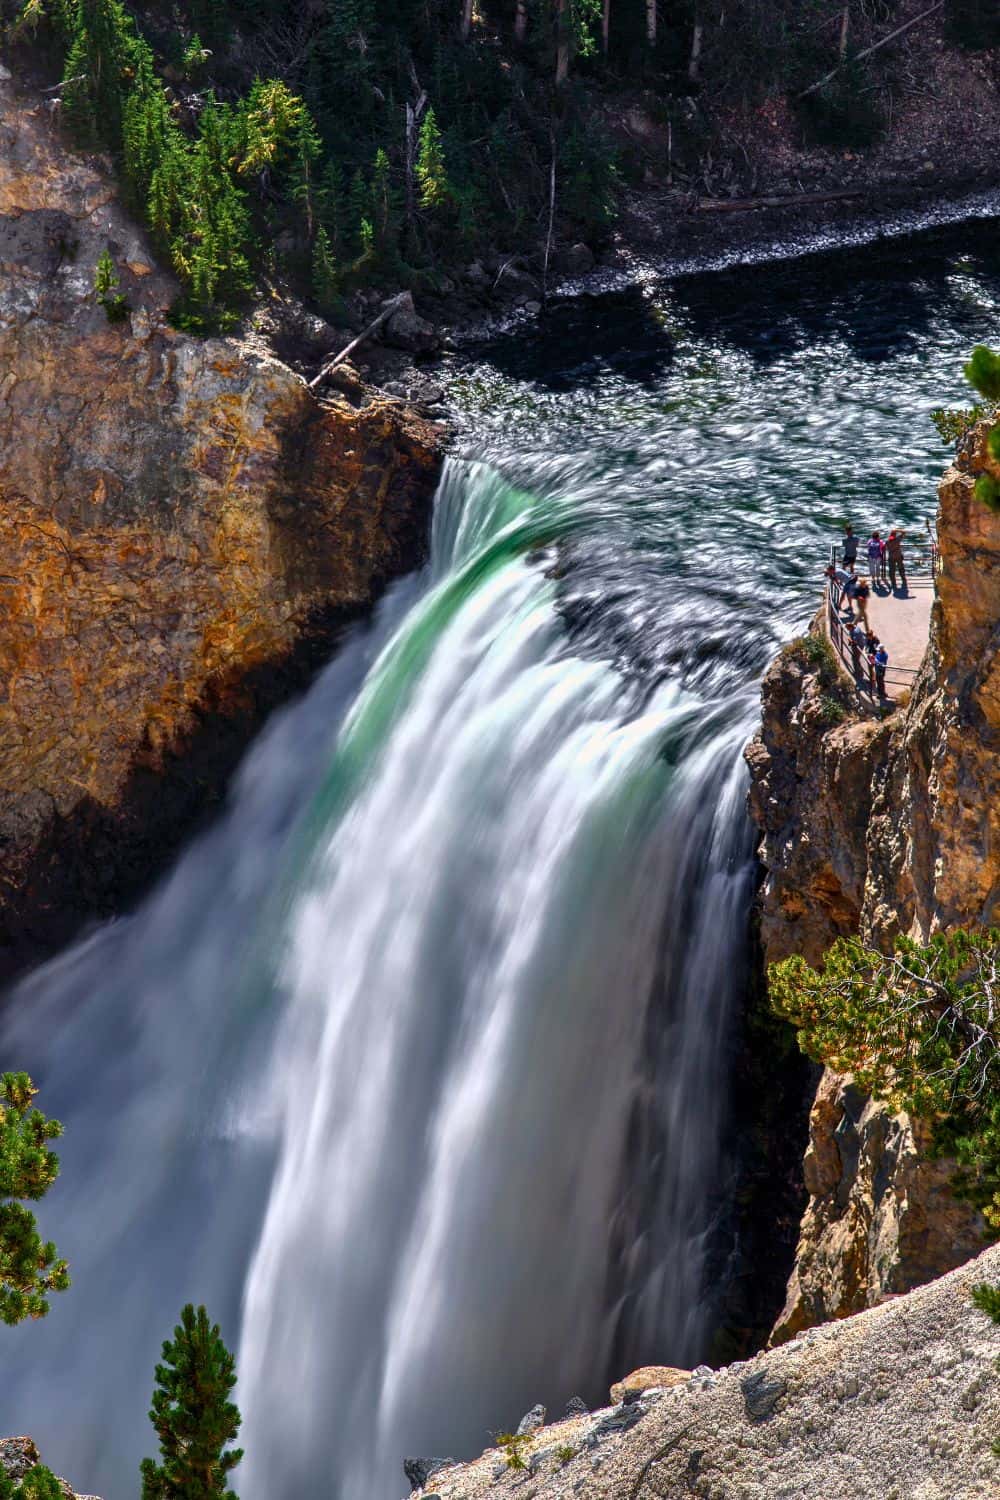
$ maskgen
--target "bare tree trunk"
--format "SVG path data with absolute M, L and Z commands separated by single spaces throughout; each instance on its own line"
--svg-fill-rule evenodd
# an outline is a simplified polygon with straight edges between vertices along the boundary
M 471 31 L 473 7 L 473 0 L 463 0 L 463 7 L 461 29 L 461 37 L 464 42 L 469 39 Z
M 568 78 L 570 54 L 570 17 L 569 12 L 570 0 L 557 0 L 556 9 L 556 70 L 555 81 L 557 86 L 562 86 Z
M 515 16 L 514 35 L 515 41 L 519 44 L 523 44 L 526 36 L 528 15 L 527 6 L 527 0 L 517 0 Z
M 550 125 L 550 145 L 551 157 L 548 225 L 543 268 L 542 295 L 543 306 L 547 307 L 548 291 L 548 275 L 554 228 L 554 219 L 556 199 L 556 145 L 554 129 Z
M 415 104 L 407 102 L 405 108 L 405 203 L 406 221 L 408 228 L 412 229 L 415 217 L 416 195 L 415 169 L 419 140 L 419 129 L 427 103 L 427 93 L 421 90 Z
M 655 47 L 657 39 L 657 0 L 646 0 L 646 28 L 647 42 L 650 48 Z
M 689 56 L 688 73 L 688 78 L 691 83 L 697 83 L 700 70 L 700 62 L 703 39 L 703 24 L 697 12 L 693 29 L 691 51 Z
M 850 28 L 850 3 L 845 3 L 842 14 L 841 20 L 839 44 L 839 56 L 842 62 L 846 57 L 848 48 Z
M 610 18 L 611 0 L 604 0 L 602 12 L 602 24 L 601 28 L 602 46 L 602 52 L 605 57 L 608 57 L 609 47 Z

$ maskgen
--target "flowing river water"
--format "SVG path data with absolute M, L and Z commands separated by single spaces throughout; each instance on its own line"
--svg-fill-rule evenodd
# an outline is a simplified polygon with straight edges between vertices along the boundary
M 996 227 L 978 225 L 851 253 L 659 284 L 555 311 L 544 333 L 498 342 L 454 386 L 462 437 L 437 494 L 430 564 L 396 586 L 298 703 L 277 716 L 248 755 L 223 818 L 197 839 L 135 915 L 101 929 L 22 983 L 0 1021 L 2 1065 L 30 1069 L 65 1128 L 62 1175 L 39 1215 L 72 1264 L 74 1283 L 44 1323 L 5 1333 L 0 1432 L 32 1431 L 51 1465 L 112 1500 L 136 1493 L 138 1457 L 156 1450 L 146 1417 L 155 1359 L 185 1300 L 205 1301 L 238 1355 L 246 1457 L 235 1481 L 243 1500 L 389 1500 L 405 1491 L 404 1455 L 477 1452 L 536 1400 L 599 1399 L 609 1374 L 643 1362 L 689 1363 L 705 1356 L 718 1306 L 707 1254 L 729 1171 L 723 1148 L 735 1021 L 745 993 L 753 868 L 741 750 L 755 723 L 760 676 L 772 654 L 813 612 L 826 547 L 841 523 L 924 526 L 944 454 L 926 412 L 963 398 L 960 366 L 973 342 L 997 336 L 1000 254 L 976 248 Z

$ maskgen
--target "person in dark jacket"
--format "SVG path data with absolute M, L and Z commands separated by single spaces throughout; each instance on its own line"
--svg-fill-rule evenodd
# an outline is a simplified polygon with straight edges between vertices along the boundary
M 905 569 L 902 539 L 906 532 L 894 530 L 890 531 L 886 544 L 890 586 L 894 591 L 896 586 L 896 574 L 898 570 L 904 592 L 908 592 L 908 587 Z

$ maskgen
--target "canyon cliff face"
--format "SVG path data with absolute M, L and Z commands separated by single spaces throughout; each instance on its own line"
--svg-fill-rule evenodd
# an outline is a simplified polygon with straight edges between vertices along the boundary
M 819 675 L 794 645 L 780 655 L 764 680 L 762 729 L 746 751 L 752 778 L 751 811 L 762 833 L 760 852 L 766 875 L 761 898 L 761 930 L 767 962 L 798 952 L 814 963 L 836 936 L 856 932 L 879 944 L 900 930 L 921 939 L 959 924 L 1000 921 L 1000 517 L 973 497 L 974 475 L 1000 472 L 986 452 L 987 424 L 981 424 L 963 443 L 940 488 L 939 535 L 941 562 L 927 654 L 909 703 L 886 721 L 857 721 L 828 727 Z M 952 1163 L 929 1158 L 925 1126 L 864 1099 L 847 1079 L 825 1072 L 812 1110 L 805 1176 L 809 1197 L 787 1300 L 773 1335 L 778 1341 L 811 1324 L 861 1310 L 960 1264 L 983 1246 L 980 1215 L 949 1192 Z
M 221 784 L 262 712 L 303 679 L 302 662 L 328 648 L 338 624 L 370 602 L 382 584 L 422 559 L 441 448 L 441 430 L 359 383 L 319 400 L 290 369 L 253 343 L 188 337 L 169 327 L 166 313 L 178 290 L 154 262 L 142 237 L 119 205 L 107 163 L 69 153 L 44 103 L 21 97 L 0 68 L 0 852 L 0 974 L 66 936 L 85 914 L 113 911 L 148 874 L 151 863 Z M 93 295 L 94 265 L 105 248 L 114 256 L 130 312 L 113 325 Z

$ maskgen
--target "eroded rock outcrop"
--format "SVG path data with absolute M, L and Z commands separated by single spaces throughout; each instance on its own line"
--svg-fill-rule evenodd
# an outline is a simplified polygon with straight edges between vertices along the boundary
M 66 932 L 83 914 L 114 909 L 227 774 L 261 713 L 302 677 L 297 669 L 314 645 L 322 650 L 339 622 L 371 601 L 378 587 L 422 557 L 441 446 L 441 431 L 398 404 L 358 385 L 320 399 L 266 349 L 228 339 L 195 340 L 170 328 L 165 314 L 177 292 L 120 206 L 104 164 L 68 153 L 43 104 L 16 96 L 11 78 L 0 73 L 0 837 L 4 874 L 0 895 L 0 966 L 11 966 Z M 106 247 L 116 260 L 130 315 L 112 325 L 93 295 L 94 264 Z
M 496 1447 L 471 1464 L 434 1471 L 421 1494 L 447 1500 L 477 1500 L 486 1496 L 533 1496 L 543 1500 L 655 1500 L 692 1495 L 717 1500 L 990 1500 L 997 1495 L 1000 1470 L 992 1444 L 1000 1433 L 1000 1329 L 971 1303 L 971 1286 L 1000 1279 L 1000 1248 L 991 1248 L 974 1263 L 886 1305 L 808 1332 L 804 1337 L 748 1361 L 714 1371 L 700 1366 L 687 1380 L 668 1388 L 647 1388 L 614 1407 L 542 1428 L 519 1447 L 517 1467 Z
M 26 1436 L 8 1438 L 0 1438 L 0 1468 L 15 1485 L 19 1486 L 21 1481 L 41 1460 L 38 1450 L 33 1440 Z M 59 1478 L 58 1481 L 64 1500 L 97 1500 L 92 1496 L 78 1495 L 64 1479 Z
M 872 942 L 886 941 L 899 929 L 921 939 L 961 923 L 997 923 L 1000 888 L 1000 518 L 973 497 L 974 476 L 983 470 L 1000 474 L 986 452 L 987 424 L 981 424 L 963 444 L 940 489 L 939 533 L 941 568 L 927 654 L 908 706 L 883 724 L 872 721 L 824 725 L 820 674 L 796 646 L 783 652 L 764 679 L 762 730 L 746 751 L 752 777 L 751 810 L 762 832 L 761 856 L 766 872 L 761 901 L 761 929 L 767 962 L 798 952 L 814 962 L 837 935 L 859 931 Z M 982 1219 L 948 1189 L 954 1164 L 928 1158 L 924 1127 L 861 1098 L 848 1080 L 825 1073 L 812 1111 L 805 1173 L 809 1196 L 787 1301 L 774 1335 L 782 1339 L 823 1318 L 846 1315 L 919 1284 L 973 1256 L 983 1243 Z

